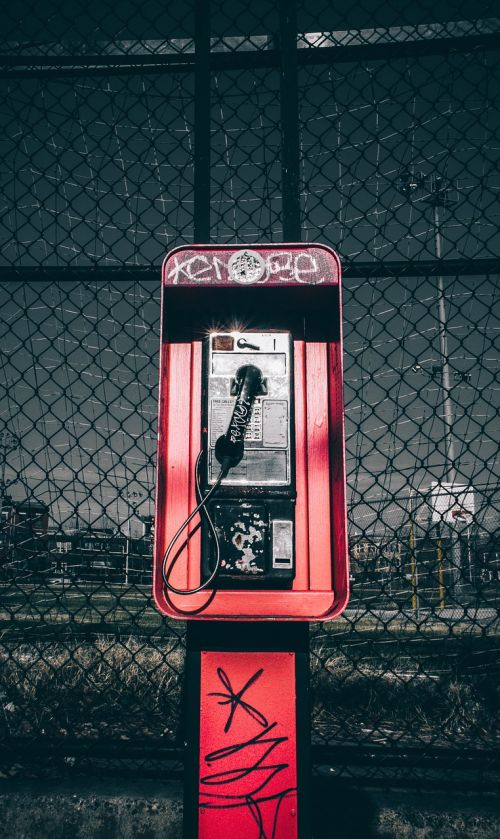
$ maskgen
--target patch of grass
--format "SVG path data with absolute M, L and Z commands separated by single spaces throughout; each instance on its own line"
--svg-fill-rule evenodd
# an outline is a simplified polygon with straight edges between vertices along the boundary
M 312 730 L 315 741 L 376 744 L 404 742 L 415 746 L 423 743 L 451 747 L 459 745 L 477 748 L 498 745 L 500 734 L 499 714 L 500 688 L 492 672 L 460 673 L 450 663 L 446 655 L 427 661 L 419 659 L 417 650 L 401 649 L 401 644 L 394 643 L 392 653 L 378 657 L 376 650 L 358 657 L 347 649 L 334 652 L 327 648 L 316 649 L 312 659 Z
M 131 636 L 125 640 L 101 636 L 91 641 L 72 640 L 67 642 L 42 641 L 14 646 L 5 643 L 0 646 L 0 692 L 2 711 L 0 723 L 8 736 L 62 737 L 91 738 L 106 737 L 123 740 L 161 736 L 173 741 L 177 729 L 184 655 L 184 646 L 180 640 L 144 640 Z
M 452 747 L 491 748 L 499 739 L 499 654 L 497 638 L 473 635 L 458 637 L 435 632 L 422 637 L 412 629 L 391 632 L 366 625 L 363 632 L 348 632 L 338 621 L 336 627 L 316 626 L 311 631 L 312 736 L 315 741 L 332 744 L 428 744 Z M 75 740 L 91 745 L 96 739 L 139 743 L 173 742 L 178 734 L 185 649 L 181 626 L 163 623 L 163 636 L 71 636 L 68 640 L 38 639 L 20 641 L 7 633 L 0 641 L 0 737 L 22 737 L 28 742 L 42 738 Z

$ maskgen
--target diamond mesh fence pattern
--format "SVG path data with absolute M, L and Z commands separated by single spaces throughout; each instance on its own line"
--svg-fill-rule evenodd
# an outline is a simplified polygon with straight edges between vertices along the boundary
M 414 5 L 312 1 L 298 4 L 292 59 L 283 22 L 293 3 L 214 3 L 203 21 L 210 44 L 210 106 L 205 159 L 210 159 L 208 211 L 212 242 L 283 242 L 290 195 L 299 213 L 301 239 L 335 246 L 344 261 L 345 402 L 352 597 L 346 613 L 337 623 L 311 627 L 312 724 L 315 764 L 323 771 L 352 780 L 493 784 L 498 767 L 498 643 L 500 494 L 498 481 L 499 181 L 499 20 L 491 3 L 422 2 Z M 161 618 L 150 598 L 158 368 L 160 264 L 168 249 L 196 239 L 196 218 L 204 199 L 197 180 L 200 147 L 195 4 L 136 3 L 52 3 L 3 4 L 0 50 L 1 178 L 0 255 L 1 288 L 0 477 L 0 725 L 7 774 L 129 770 L 137 775 L 177 769 L 183 752 L 182 688 L 185 626 Z M 284 153 L 296 141 L 296 193 L 290 192 Z
M 302 193 L 304 228 L 312 239 L 320 229 L 323 237 L 337 246 L 346 257 L 378 260 L 448 258 L 480 258 L 499 254 L 498 191 L 500 185 L 498 136 L 500 125 L 498 102 L 500 70 L 498 52 L 477 51 L 467 55 L 418 57 L 410 62 L 403 57 L 392 60 L 345 64 L 333 68 L 321 65 L 304 68 L 300 74 L 302 150 Z
M 193 197 L 193 170 L 190 146 L 193 121 L 192 104 L 192 78 L 174 75 L 91 77 L 6 80 L 2 116 L 5 127 L 3 170 L 3 208 L 1 228 L 1 264 L 42 266 L 141 265 L 158 263 L 180 236 L 192 237 Z

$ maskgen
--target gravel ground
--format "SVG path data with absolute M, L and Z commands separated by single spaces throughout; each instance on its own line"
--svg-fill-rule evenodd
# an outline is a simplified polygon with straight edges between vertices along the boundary
M 177 783 L 98 781 L 75 781 L 70 784 L 24 783 L 5 782 L 0 788 L 0 839 L 68 839 L 164 839 L 179 839 L 182 835 L 182 787 Z M 329 783 L 322 785 L 316 781 L 313 791 L 313 822 L 315 839 L 454 839 L 496 839 L 500 834 L 500 803 L 498 799 L 440 793 L 417 794 L 409 791 L 385 792 L 351 790 Z

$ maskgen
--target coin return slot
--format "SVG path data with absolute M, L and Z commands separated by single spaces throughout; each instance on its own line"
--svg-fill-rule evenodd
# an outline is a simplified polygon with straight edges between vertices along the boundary
M 274 568 L 287 569 L 292 568 L 293 556 L 293 525 L 292 521 L 284 520 L 274 520 L 272 523 L 272 563 Z

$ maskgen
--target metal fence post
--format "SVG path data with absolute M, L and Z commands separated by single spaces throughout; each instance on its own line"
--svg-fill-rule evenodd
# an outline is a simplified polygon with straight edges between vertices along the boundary
M 211 30 L 210 21 L 210 0 L 196 0 L 195 7 L 195 64 L 194 79 L 195 89 L 194 112 L 195 116 L 194 125 L 194 241 L 198 243 L 208 242 L 210 237 L 210 96 L 211 86 L 210 63 L 210 34 Z
M 297 65 L 297 17 L 296 0 L 280 0 L 279 10 L 280 14 L 280 31 L 279 35 L 280 57 L 280 87 L 282 175 L 283 233 L 283 242 L 299 242 L 301 237 L 300 218 L 299 173 L 299 159 L 298 90 Z

